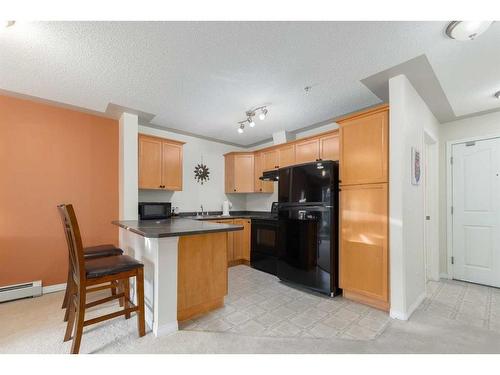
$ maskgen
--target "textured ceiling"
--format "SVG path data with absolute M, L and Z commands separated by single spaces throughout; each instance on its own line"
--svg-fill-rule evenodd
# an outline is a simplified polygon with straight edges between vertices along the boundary
M 500 101 L 493 98 L 493 93 L 500 89 L 500 23 L 496 23 L 484 34 L 472 42 L 458 42 L 444 37 L 445 22 L 42 22 L 19 24 L 0 31 L 0 89 L 50 100 L 104 113 L 110 103 L 155 115 L 152 124 L 244 145 L 252 144 L 269 138 L 273 132 L 284 129 L 292 131 L 381 102 L 360 80 L 419 56 L 425 54 L 456 116 L 500 108 Z M 246 109 L 263 104 L 269 104 L 269 117 L 264 121 L 256 120 L 257 126 L 241 134 L 237 134 L 237 121 L 243 120 Z M 313 86 L 309 95 L 304 94 L 304 86 Z

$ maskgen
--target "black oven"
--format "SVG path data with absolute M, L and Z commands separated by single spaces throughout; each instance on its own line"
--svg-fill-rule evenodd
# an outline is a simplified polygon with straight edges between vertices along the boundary
M 157 220 L 166 219 L 171 217 L 171 202 L 139 202 L 139 220 Z
M 278 222 L 277 218 L 253 218 L 251 229 L 252 233 L 251 238 L 251 265 L 252 267 L 271 274 L 276 275 L 277 271 L 277 246 L 278 226 Z

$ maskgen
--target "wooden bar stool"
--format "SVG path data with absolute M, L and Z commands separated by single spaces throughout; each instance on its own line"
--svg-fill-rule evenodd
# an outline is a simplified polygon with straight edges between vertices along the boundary
M 86 260 L 109 256 L 122 255 L 124 251 L 120 249 L 111 244 L 106 244 L 104 245 L 100 245 L 89 247 L 84 248 L 84 257 Z M 69 292 L 71 288 L 71 262 L 69 262 L 68 269 L 68 274 L 65 293 L 64 299 L 61 308 L 66 309 L 64 320 L 65 321 L 69 320 L 68 319 L 69 310 L 67 309 L 69 296 Z M 111 288 L 111 295 L 116 295 L 117 285 L 113 283 L 108 283 L 105 288 Z M 69 249 L 69 239 L 65 230 L 66 239 Z
M 68 306 L 69 316 L 64 341 L 73 340 L 71 354 L 78 354 L 83 331 L 82 327 L 124 315 L 127 320 L 132 312 L 137 312 L 138 333 L 140 337 L 145 336 L 144 293 L 144 287 L 143 264 L 131 257 L 124 255 L 111 256 L 85 260 L 80 232 L 73 206 L 69 205 L 59 205 L 58 209 L 61 216 L 68 241 L 69 256 L 71 264 L 71 279 Z M 114 300 L 115 299 L 122 299 L 124 308 L 118 311 L 91 319 L 85 321 L 85 309 Z M 90 303 L 86 303 L 86 294 L 104 288 L 98 285 L 105 283 L 115 283 L 123 286 L 119 293 Z M 137 299 L 137 306 L 133 304 L 130 298 L 129 277 L 136 277 Z

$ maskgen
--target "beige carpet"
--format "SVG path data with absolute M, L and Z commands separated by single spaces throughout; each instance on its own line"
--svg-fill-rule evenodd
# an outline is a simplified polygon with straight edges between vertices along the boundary
M 325 338 L 308 337 L 303 333 L 294 335 L 263 335 L 258 331 L 234 332 L 228 329 L 219 331 L 215 329 L 195 330 L 196 325 L 186 330 L 182 330 L 174 334 L 158 338 L 149 333 L 144 338 L 137 338 L 136 317 L 127 320 L 119 318 L 85 328 L 80 353 L 500 353 L 500 329 L 499 325 L 500 293 L 497 289 L 477 286 L 470 284 L 449 281 L 429 284 L 429 297 L 408 322 L 389 320 L 373 338 L 353 340 L 339 333 Z M 63 312 L 60 308 L 63 293 L 59 292 L 32 299 L 28 299 L 0 304 L 0 353 L 69 353 L 70 343 L 62 343 L 65 325 L 62 321 Z M 252 277 L 245 278 L 246 269 L 239 273 L 237 269 L 230 271 L 243 279 L 240 286 L 251 282 Z M 111 310 L 116 307 L 108 305 L 91 311 L 89 315 Z M 236 283 L 230 292 L 228 303 L 238 288 Z M 366 316 L 364 312 L 358 315 L 358 322 Z M 238 324 L 234 324 L 233 328 L 238 329 Z M 298 318 L 297 322 L 306 322 Z M 314 325 L 307 323 L 307 328 Z

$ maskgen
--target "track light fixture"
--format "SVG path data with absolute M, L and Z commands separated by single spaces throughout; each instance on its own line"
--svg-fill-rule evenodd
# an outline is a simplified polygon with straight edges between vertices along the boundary
M 238 131 L 239 133 L 243 133 L 244 128 L 247 123 L 251 128 L 255 127 L 256 123 L 255 124 L 254 117 L 255 117 L 257 112 L 260 111 L 259 116 L 260 121 L 265 119 L 268 112 L 267 106 L 260 106 L 255 108 L 254 108 L 245 112 L 246 118 L 246 120 L 240 121 L 238 122 L 239 126 Z
M 265 107 L 261 109 L 261 113 L 259 114 L 259 118 L 260 120 L 264 120 L 266 117 L 268 111 Z

